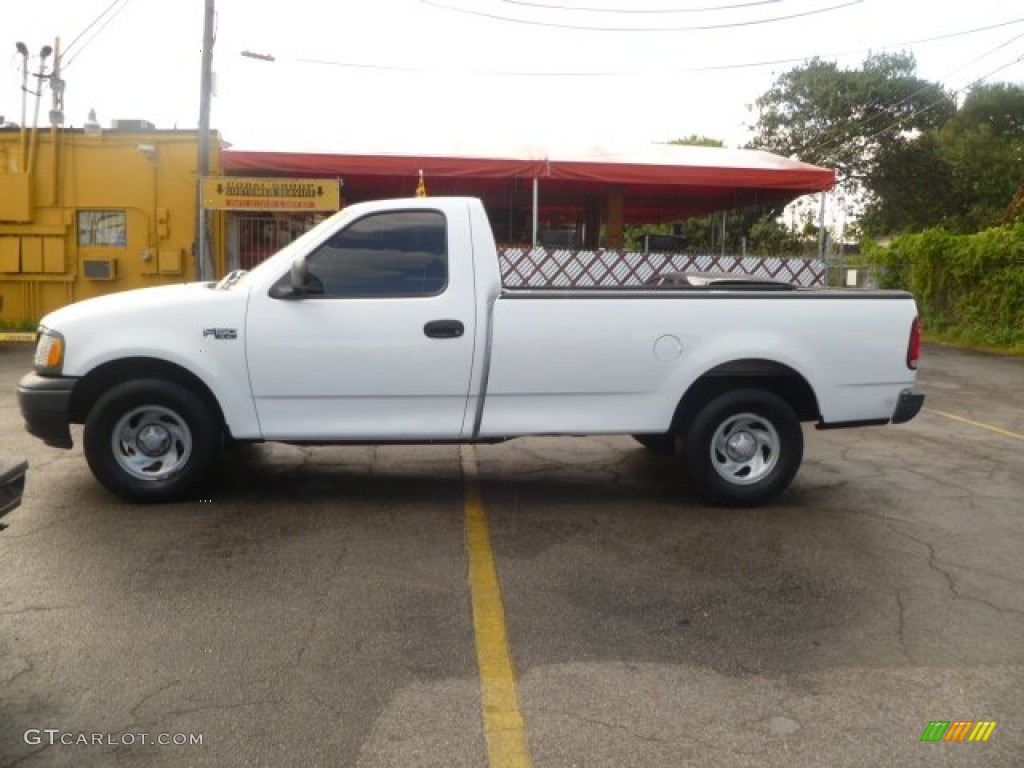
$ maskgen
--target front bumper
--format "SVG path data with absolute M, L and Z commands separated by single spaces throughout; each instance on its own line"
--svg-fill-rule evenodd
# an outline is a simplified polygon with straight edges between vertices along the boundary
M 71 402 L 73 390 L 78 380 L 73 378 L 44 377 L 31 373 L 24 376 L 19 382 L 17 390 L 19 406 L 28 432 L 50 446 L 70 449 L 73 445 L 69 425 Z
M 909 390 L 904 390 L 899 396 L 896 408 L 891 419 L 891 423 L 896 424 L 904 423 L 914 418 L 921 410 L 926 396 L 922 394 L 916 394 Z

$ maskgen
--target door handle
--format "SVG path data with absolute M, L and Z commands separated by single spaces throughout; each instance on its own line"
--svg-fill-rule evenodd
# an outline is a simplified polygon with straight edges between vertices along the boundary
M 464 333 L 465 329 L 463 323 L 457 320 L 437 320 L 426 323 L 423 330 L 427 337 L 439 339 L 451 339 L 461 337 Z

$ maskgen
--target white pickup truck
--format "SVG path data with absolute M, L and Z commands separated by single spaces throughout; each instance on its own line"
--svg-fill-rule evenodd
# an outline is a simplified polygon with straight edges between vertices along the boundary
M 19 383 L 18 395 L 27 430 L 55 447 L 71 448 L 70 424 L 84 424 L 84 454 L 96 478 L 115 494 L 135 501 L 168 501 L 199 493 L 225 442 L 274 441 L 313 444 L 492 442 L 525 435 L 630 434 L 652 450 L 678 453 L 690 485 L 715 504 L 750 505 L 765 501 L 789 486 L 803 458 L 802 421 L 824 428 L 900 423 L 915 417 L 925 398 L 913 392 L 920 342 L 915 302 L 908 293 L 793 289 L 768 282 L 653 286 L 630 289 L 503 289 L 495 243 L 482 203 L 470 198 L 428 198 L 352 204 L 251 271 L 234 273 L 219 281 L 129 291 L 66 306 L 41 320 L 34 367 Z

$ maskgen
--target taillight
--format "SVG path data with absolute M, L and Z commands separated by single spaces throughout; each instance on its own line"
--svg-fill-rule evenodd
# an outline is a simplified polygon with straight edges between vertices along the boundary
M 908 345 L 906 362 L 909 369 L 916 370 L 918 367 L 918 362 L 920 358 L 921 340 L 921 329 L 919 317 L 915 317 L 912 324 L 910 332 L 910 336 Z

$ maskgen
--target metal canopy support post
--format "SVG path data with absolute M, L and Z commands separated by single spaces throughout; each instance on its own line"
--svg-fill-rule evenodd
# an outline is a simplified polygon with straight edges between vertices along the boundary
M 819 221 L 819 241 L 818 245 L 819 257 L 824 261 L 826 257 L 825 248 L 826 243 L 825 234 L 826 197 L 825 191 L 821 191 L 820 196 Z
M 539 179 L 535 177 L 533 180 L 532 201 L 532 244 L 535 248 L 538 244 L 539 201 Z
M 818 210 L 818 256 L 825 269 L 825 285 L 828 286 L 828 257 L 825 251 L 825 196 L 824 191 L 821 191 L 821 201 Z
M 728 210 L 724 209 L 722 212 L 721 235 L 720 248 L 721 246 L 721 255 L 724 256 L 726 251 L 727 221 Z

